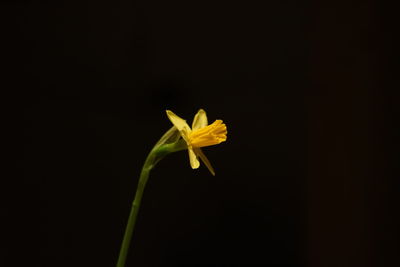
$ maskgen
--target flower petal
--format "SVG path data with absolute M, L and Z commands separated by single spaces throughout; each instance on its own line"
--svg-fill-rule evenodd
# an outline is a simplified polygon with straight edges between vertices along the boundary
M 185 141 L 188 142 L 188 140 L 187 136 L 191 131 L 190 126 L 186 123 L 187 122 L 169 110 L 166 111 L 168 117 L 172 123 L 178 130 Z
M 196 155 L 200 157 L 200 158 L 209 170 L 213 176 L 215 176 L 215 172 L 211 164 L 208 159 L 204 154 L 200 148 L 194 148 L 194 151 Z
M 189 158 L 190 160 L 190 164 L 192 168 L 193 169 L 197 169 L 200 165 L 200 163 L 195 153 L 191 147 L 188 147 Z
M 204 127 L 208 125 L 208 121 L 206 113 L 203 109 L 200 109 L 195 116 L 192 125 L 192 130 L 196 130 Z

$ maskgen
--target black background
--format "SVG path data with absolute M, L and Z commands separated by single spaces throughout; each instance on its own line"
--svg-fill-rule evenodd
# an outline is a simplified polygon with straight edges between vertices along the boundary
M 146 189 L 132 243 L 127 266 L 372 266 L 395 266 L 400 263 L 398 256 L 398 207 L 399 169 L 396 159 L 399 149 L 397 141 L 398 79 L 393 71 L 394 62 L 395 10 L 380 1 L 270 1 L 260 2 L 122 1 L 10 1 L 2 4 L 4 72 L 3 87 L 12 97 L 4 97 L 6 110 L 4 114 L 12 123 L 6 129 L 14 138 L 3 140 L 12 146 L 16 161 L 15 175 L 2 178 L 12 190 L 7 189 L 3 222 L 10 222 L 4 229 L 0 266 L 114 266 L 142 164 L 151 147 L 171 125 L 164 112 L 169 108 L 190 122 L 199 108 L 207 110 L 210 121 L 223 118 L 228 128 L 228 142 L 204 150 L 218 173 L 212 177 L 203 165 L 197 170 L 191 170 L 186 152 L 176 153 L 164 159 L 152 173 Z

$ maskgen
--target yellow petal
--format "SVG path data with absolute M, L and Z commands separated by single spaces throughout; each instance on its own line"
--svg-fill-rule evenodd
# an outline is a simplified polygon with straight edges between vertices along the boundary
M 190 160 L 190 164 L 192 168 L 193 169 L 197 169 L 200 165 L 200 163 L 195 153 L 191 147 L 188 147 L 189 158 Z
M 200 158 L 209 170 L 213 176 L 215 176 L 215 172 L 211 164 L 208 159 L 204 154 L 200 148 L 194 148 L 194 151 L 196 155 L 200 157 Z
M 186 123 L 187 122 L 169 110 L 166 111 L 168 117 L 172 123 L 178 130 L 181 134 L 181 136 L 186 140 L 184 141 L 188 141 L 187 135 L 191 132 L 190 126 Z
M 196 130 L 204 127 L 208 125 L 208 121 L 206 113 L 203 109 L 200 109 L 195 116 L 192 125 L 192 130 Z
M 168 117 L 175 127 L 180 131 L 184 130 L 182 129 L 190 130 L 190 128 L 186 121 L 175 114 L 172 111 L 168 110 L 166 112 Z

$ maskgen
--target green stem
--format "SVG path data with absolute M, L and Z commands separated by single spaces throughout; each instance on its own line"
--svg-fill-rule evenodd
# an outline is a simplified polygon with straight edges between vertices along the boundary
M 181 141 L 170 144 L 165 144 L 158 146 L 152 149 L 147 158 L 143 166 L 140 176 L 137 189 L 128 220 L 119 255 L 116 267 L 125 267 L 125 264 L 133 232 L 135 225 L 145 186 L 148 180 L 151 169 L 166 155 L 170 153 L 175 152 L 186 149 L 186 142 Z
M 135 225 L 140 205 L 144 190 L 146 184 L 148 179 L 150 170 L 152 166 L 148 167 L 145 164 L 142 169 L 138 185 L 135 196 L 130 213 L 123 240 L 121 247 L 117 264 L 117 267 L 124 267 L 126 260 L 129 248 L 132 235 Z

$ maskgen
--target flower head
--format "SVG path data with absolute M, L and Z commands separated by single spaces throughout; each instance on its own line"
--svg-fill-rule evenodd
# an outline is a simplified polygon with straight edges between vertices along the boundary
M 189 154 L 190 164 L 193 169 L 199 168 L 200 163 L 198 159 L 199 157 L 204 163 L 213 175 L 215 175 L 214 169 L 212 167 L 209 161 L 202 151 L 200 147 L 204 147 L 218 144 L 227 140 L 227 128 L 222 120 L 217 120 L 209 125 L 206 112 L 201 108 L 195 116 L 192 124 L 192 128 L 187 124 L 185 120 L 179 117 L 171 111 L 169 110 L 166 111 L 168 117 L 173 124 L 178 130 L 185 141 L 186 142 Z

